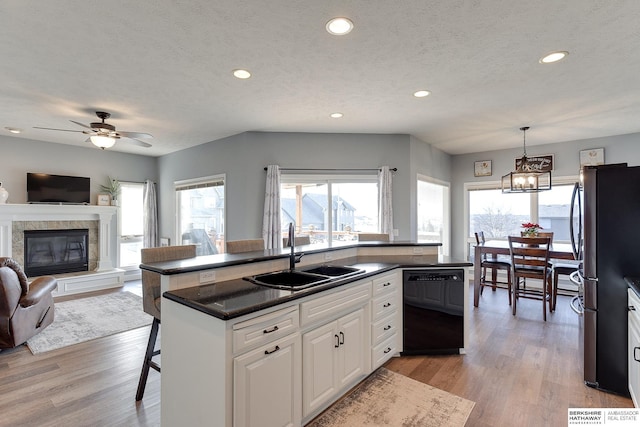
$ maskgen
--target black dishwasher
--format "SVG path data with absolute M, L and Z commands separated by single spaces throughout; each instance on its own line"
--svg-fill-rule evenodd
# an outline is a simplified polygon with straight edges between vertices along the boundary
M 464 346 L 464 271 L 460 269 L 427 269 L 423 270 L 404 270 L 403 275 L 403 355 L 428 354 L 452 354 L 459 353 Z

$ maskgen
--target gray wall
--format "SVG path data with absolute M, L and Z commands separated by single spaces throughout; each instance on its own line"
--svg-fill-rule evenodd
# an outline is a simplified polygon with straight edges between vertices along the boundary
M 270 164 L 277 164 L 284 168 L 376 168 L 383 165 L 399 168 L 393 178 L 394 202 L 394 223 L 399 232 L 398 239 L 407 240 L 415 237 L 415 208 L 415 180 L 417 172 L 445 180 L 449 180 L 450 156 L 406 135 L 286 133 L 247 132 L 164 156 L 159 159 L 160 179 L 159 198 L 162 236 L 175 238 L 175 198 L 172 185 L 175 181 L 226 173 L 226 239 L 231 240 L 258 237 L 262 235 L 262 217 L 266 174 L 263 168 Z
M 147 179 L 157 181 L 157 159 L 152 157 L 128 154 L 88 147 L 88 148 L 26 139 L 0 135 L 0 151 L 2 158 L 2 165 L 0 169 L 0 181 L 9 193 L 8 203 L 15 204 L 21 204 L 26 203 L 26 178 L 27 172 L 47 173 L 61 175 L 81 176 L 91 178 L 91 203 L 96 204 L 96 196 L 99 191 L 101 184 L 106 184 L 109 175 L 123 181 L 142 182 Z M 117 229 L 114 217 L 112 238 L 116 237 Z M 117 248 L 113 247 L 111 256 L 115 261 Z
M 464 183 L 488 181 L 500 181 L 501 176 L 513 170 L 515 159 L 522 157 L 523 151 L 520 147 L 516 149 L 484 152 L 453 156 L 451 165 L 452 187 L 451 199 L 452 249 L 451 255 L 457 258 L 463 258 L 467 235 L 464 235 L 464 204 L 465 198 Z M 527 156 L 554 154 L 554 169 L 551 175 L 561 177 L 578 176 L 580 167 L 579 160 L 579 152 L 586 149 L 599 148 L 604 148 L 605 163 L 626 163 L 630 166 L 640 166 L 640 134 L 636 133 L 611 137 L 597 138 L 534 146 L 527 144 Z M 492 160 L 492 177 L 473 177 L 474 167 L 474 162 L 481 160 Z M 534 137 L 528 136 L 528 140 Z

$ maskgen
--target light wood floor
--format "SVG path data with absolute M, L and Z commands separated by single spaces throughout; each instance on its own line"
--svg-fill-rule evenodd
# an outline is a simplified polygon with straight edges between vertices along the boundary
M 485 291 L 478 309 L 470 308 L 471 332 L 469 348 L 466 355 L 442 356 L 418 356 L 395 358 L 385 365 L 389 369 L 476 402 L 467 426 L 561 426 L 567 424 L 567 409 L 571 407 L 633 407 L 630 399 L 597 391 L 583 385 L 582 378 L 582 364 L 578 346 L 579 323 L 577 315 L 568 307 L 569 297 L 559 297 L 558 310 L 543 323 L 540 302 L 525 300 L 518 305 L 518 317 L 511 316 L 504 289 L 493 292 Z M 134 399 L 149 328 L 145 327 L 35 356 L 24 346 L 0 353 L 0 426 L 160 426 L 160 374 L 151 370 L 144 398 L 139 404 Z M 126 287 L 134 292 L 139 291 L 134 284 Z

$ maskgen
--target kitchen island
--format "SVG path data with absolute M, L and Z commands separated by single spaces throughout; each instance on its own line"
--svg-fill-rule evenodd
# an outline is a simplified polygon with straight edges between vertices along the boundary
M 395 243 L 367 243 L 334 244 L 330 246 L 312 245 L 296 247 L 296 255 L 305 254 L 295 268 L 301 271 L 318 265 L 348 266 L 358 270 L 357 274 L 324 282 L 316 286 L 302 289 L 278 289 L 255 284 L 242 278 L 288 269 L 291 254 L 286 249 L 242 254 L 206 256 L 185 260 L 142 265 L 141 268 L 162 274 L 162 422 L 164 426 L 183 425 L 249 426 L 304 425 L 391 357 L 402 352 L 402 269 L 407 268 L 464 268 L 472 265 L 437 255 L 439 244 Z M 468 305 L 468 286 L 464 285 L 465 309 Z

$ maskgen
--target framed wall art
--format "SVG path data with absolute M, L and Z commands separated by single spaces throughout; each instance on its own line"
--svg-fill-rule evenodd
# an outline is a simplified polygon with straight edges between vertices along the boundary
M 474 166 L 474 177 L 491 176 L 492 174 L 492 161 L 490 160 L 483 160 L 481 161 L 475 161 Z
M 580 160 L 580 167 L 600 165 L 604 164 L 604 148 L 597 148 L 595 149 L 581 150 L 579 158 Z

